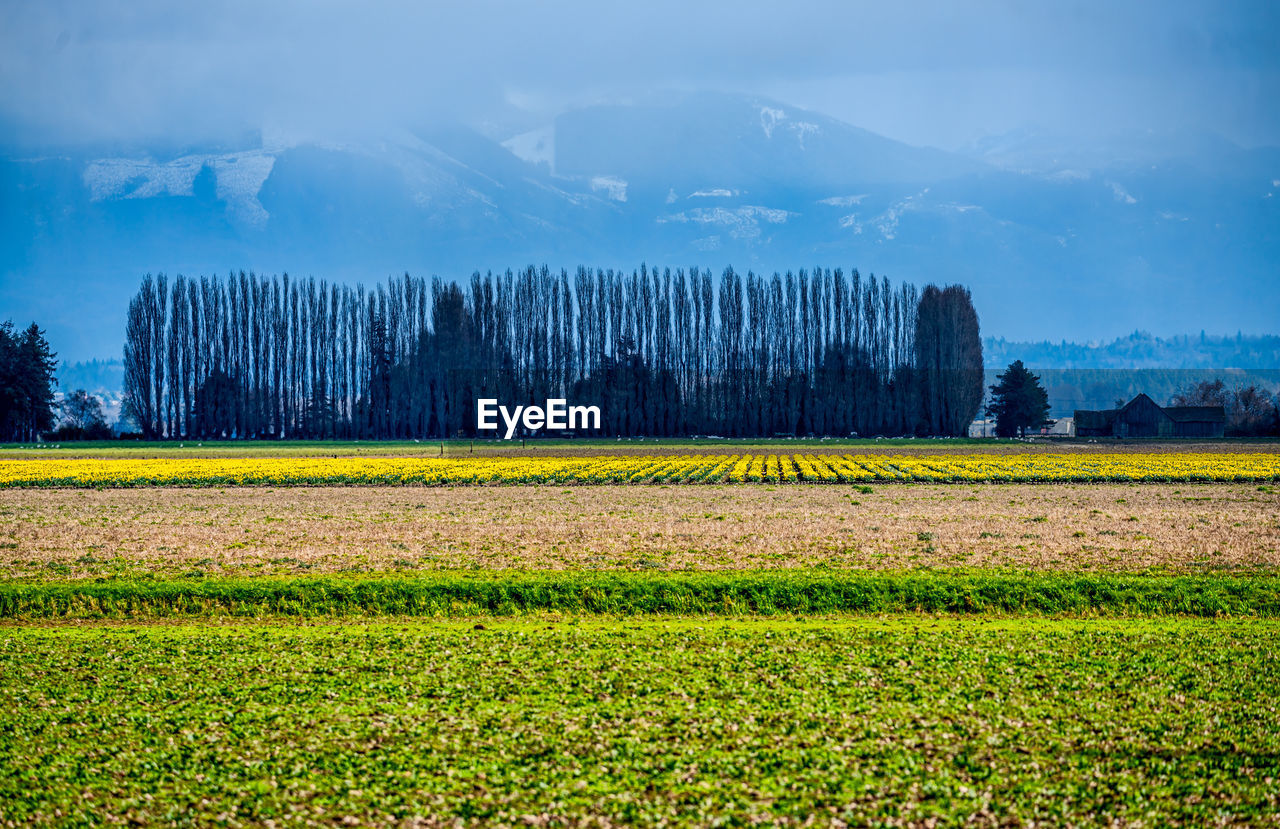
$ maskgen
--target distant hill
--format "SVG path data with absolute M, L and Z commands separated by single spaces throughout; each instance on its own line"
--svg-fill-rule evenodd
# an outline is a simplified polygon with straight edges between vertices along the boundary
M 1127 401 L 1142 391 L 1164 406 L 1172 396 L 1204 380 L 1223 379 L 1230 387 L 1258 386 L 1273 394 L 1280 391 L 1280 336 L 1215 337 L 1206 335 L 1159 338 L 1142 331 L 1105 343 L 1022 343 L 990 338 L 984 340 L 984 354 L 989 386 L 1008 364 L 1019 359 L 1039 375 L 1049 395 L 1052 417 L 1070 416 L 1074 409 L 1105 409 Z
M 1018 358 L 1028 365 L 1044 368 L 1131 369 L 1280 369 L 1280 336 L 1208 336 L 1204 334 L 1159 338 L 1145 332 L 1134 333 L 1105 343 L 1039 342 L 1014 342 L 991 337 L 984 339 L 984 361 L 989 368 L 1002 368 Z

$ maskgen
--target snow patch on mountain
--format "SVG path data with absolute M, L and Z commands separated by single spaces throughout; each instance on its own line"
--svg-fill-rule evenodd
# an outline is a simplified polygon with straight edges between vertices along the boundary
M 213 160 L 218 198 L 227 202 L 229 211 L 234 219 L 246 224 L 260 226 L 269 219 L 269 215 L 258 199 L 258 194 L 274 166 L 275 157 L 262 152 L 246 152 L 218 158 Z
M 919 192 L 906 197 L 890 205 L 886 210 L 864 222 L 858 221 L 858 214 L 850 214 L 842 217 L 839 221 L 839 226 L 843 229 L 852 229 L 855 235 L 861 235 L 868 224 L 880 233 L 881 241 L 892 241 L 897 237 L 900 221 L 904 214 L 922 209 L 922 198 L 928 194 L 930 188 L 925 188 Z M 946 206 L 961 213 L 977 207 L 969 205 L 953 205 Z
M 732 239 L 746 241 L 759 239 L 762 234 L 761 224 L 784 224 L 790 216 L 797 215 L 787 210 L 750 205 L 734 208 L 694 208 L 690 210 L 658 217 L 656 221 L 660 224 L 675 223 L 686 223 L 724 227 Z
M 274 166 L 275 155 L 259 149 L 222 155 L 197 154 L 180 157 L 167 162 L 157 162 L 151 159 L 109 158 L 88 162 L 83 174 L 83 180 L 90 193 L 91 200 L 152 198 L 161 196 L 194 197 L 194 183 L 203 168 L 209 167 L 214 174 L 217 199 L 227 202 L 227 209 L 237 221 L 251 225 L 262 225 L 270 216 L 258 200 L 258 194 Z
M 781 109 L 757 104 L 761 126 L 766 138 L 772 140 L 776 128 L 784 124 L 795 136 L 802 150 L 806 137 L 821 134 L 822 130 L 818 124 L 805 121 L 791 121 L 787 112 Z
M 767 139 L 772 139 L 773 132 L 776 126 L 787 118 L 787 113 L 783 110 L 766 106 L 758 106 L 762 128 Z
M 527 162 L 535 164 L 545 164 L 554 171 L 555 149 L 554 126 L 548 126 L 514 136 L 500 143 L 508 150 L 517 157 Z
M 206 162 L 203 156 L 188 156 L 161 165 L 149 159 L 106 159 L 90 162 L 83 173 L 83 179 L 90 192 L 90 200 L 97 201 L 110 198 L 149 198 L 159 196 L 192 196 L 194 192 L 194 180 Z
M 812 122 L 800 122 L 795 122 L 790 125 L 791 130 L 796 134 L 799 145 L 803 150 L 806 137 L 821 134 L 820 126 Z

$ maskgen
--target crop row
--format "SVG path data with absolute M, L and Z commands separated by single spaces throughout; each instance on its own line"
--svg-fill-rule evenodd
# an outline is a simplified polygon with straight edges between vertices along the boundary
M 865 614 L 919 612 L 966 615 L 976 613 L 1102 616 L 1170 615 L 1216 617 L 1280 617 L 1280 579 L 1223 575 L 1162 575 L 1019 573 L 1000 571 L 764 571 L 648 573 L 638 572 L 468 572 L 421 575 L 76 580 L 64 582 L 0 582 L 0 618 L 121 618 L 258 616 L 424 616 L 428 617 L 513 616 L 539 612 L 618 615 L 679 614 Z
M 318 485 L 419 485 L 436 486 L 509 484 L 810 483 L 924 482 L 934 483 L 1171 482 L 1264 482 L 1280 480 L 1280 453 L 1219 454 L 1205 453 L 1128 453 L 1124 454 L 916 455 L 856 455 L 776 454 L 454 459 L 392 458 L 58 459 L 0 461 L 0 487 L 261 486 Z

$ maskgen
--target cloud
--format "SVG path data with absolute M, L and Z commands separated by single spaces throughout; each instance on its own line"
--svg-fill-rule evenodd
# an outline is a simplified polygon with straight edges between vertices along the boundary
M 1220 4 L 1210 2 L 1045 4 L 1015 2 L 868 4 L 798 0 L 790 3 L 662 0 L 624 5 L 594 2 L 340 3 L 323 0 L 181 4 L 152 0 L 87 2 L 6 3 L 0 15 L 0 119 L 12 139 L 38 141 L 123 140 L 205 140 L 260 128 L 327 136 L 462 119 L 509 138 L 568 106 L 664 88 L 788 93 L 785 97 L 873 129 L 910 134 L 920 139 L 957 132 L 947 121 L 965 120 L 964 103 L 978 110 L 965 129 L 1015 120 L 1107 120 L 1140 103 L 1145 118 L 1211 122 L 1237 134 L 1274 139 L 1280 131 L 1273 106 L 1280 66 L 1275 45 L 1280 5 L 1267 2 Z

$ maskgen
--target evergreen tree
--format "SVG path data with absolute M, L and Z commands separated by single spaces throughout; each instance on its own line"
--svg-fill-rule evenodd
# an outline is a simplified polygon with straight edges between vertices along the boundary
M 1046 391 L 1040 383 L 1038 376 L 1026 369 L 1021 360 L 1016 360 L 1001 374 L 997 376 L 997 384 L 990 387 L 993 398 L 986 410 L 987 416 L 995 416 L 997 423 L 997 434 L 1002 437 L 1025 436 L 1027 429 L 1037 430 L 1048 423 L 1047 416 L 1050 408 Z
M 38 325 L 33 323 L 21 333 L 15 333 L 11 321 L 0 325 L 0 438 L 5 440 L 34 441 L 38 436 L 52 428 L 54 423 L 54 404 L 53 391 L 57 361 Z
M 23 383 L 27 404 L 28 417 L 25 440 L 34 440 L 42 433 L 51 429 L 55 423 L 53 386 L 57 383 L 56 376 L 57 359 L 44 336 L 44 332 L 34 322 L 20 335 L 19 346 Z
M 12 321 L 7 321 L 0 325 L 0 438 L 7 441 L 17 439 L 18 430 L 24 408 L 24 403 L 21 385 L 21 368 L 17 339 L 14 335 Z

